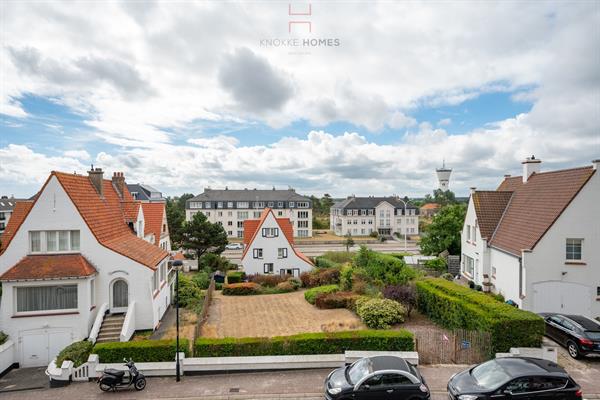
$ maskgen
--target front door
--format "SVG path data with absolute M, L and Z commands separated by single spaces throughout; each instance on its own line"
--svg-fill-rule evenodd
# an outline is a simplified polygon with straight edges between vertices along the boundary
M 114 282 L 112 286 L 112 296 L 111 313 L 123 313 L 127 311 L 128 305 L 128 285 L 126 281 L 119 279 Z

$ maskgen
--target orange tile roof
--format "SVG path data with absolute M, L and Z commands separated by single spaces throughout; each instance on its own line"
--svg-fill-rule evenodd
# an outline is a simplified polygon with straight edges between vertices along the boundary
M 33 205 L 33 201 L 18 201 L 15 206 L 12 213 L 4 232 L 0 238 L 1 243 L 0 250 L 1 255 L 8 246 L 31 209 Z
M 135 235 L 125 222 L 125 217 L 121 207 L 121 200 L 110 180 L 103 180 L 103 198 L 101 198 L 87 176 L 52 172 L 75 205 L 84 220 L 100 244 L 153 270 L 162 260 L 168 256 L 167 252 L 154 245 L 149 243 Z
M 166 212 L 165 207 L 165 203 L 159 202 L 161 203 L 142 203 L 142 208 L 144 216 L 145 226 L 145 231 L 143 235 L 154 234 L 155 240 L 155 245 L 158 245 L 161 237 L 164 213 Z
M 477 224 L 479 228 L 482 238 L 491 239 L 505 210 L 511 199 L 513 192 L 505 191 L 476 191 L 472 196 L 472 197 L 477 219 Z
M 436 203 L 430 203 L 426 204 L 419 208 L 422 210 L 434 210 L 440 208 L 440 205 Z
M 248 245 L 251 241 L 257 229 L 260 222 L 260 220 L 252 220 L 246 219 L 248 220 L 244 220 L 243 224 L 244 228 L 243 239 L 243 244 Z
M 16 264 L 5 272 L 0 278 L 1 281 L 34 280 L 45 279 L 57 279 L 87 277 L 93 275 L 97 272 L 93 265 L 84 257 L 79 254 L 58 254 L 56 255 L 30 255 L 23 258 Z
M 133 200 L 135 201 L 121 201 L 121 205 L 123 213 L 125 217 L 126 221 L 130 222 L 132 221 L 136 221 L 138 217 L 139 209 L 141 202 L 137 201 Z
M 499 186 L 499 190 L 510 190 L 515 191 L 506 209 L 490 242 L 491 246 L 504 250 L 519 257 L 522 250 L 532 250 L 584 186 L 596 171 L 591 167 L 585 167 L 531 174 L 526 184 L 522 182 L 522 177 L 514 177 L 508 178 Z
M 171 258 L 171 259 L 176 260 L 185 260 L 185 257 L 182 252 L 176 252 Z

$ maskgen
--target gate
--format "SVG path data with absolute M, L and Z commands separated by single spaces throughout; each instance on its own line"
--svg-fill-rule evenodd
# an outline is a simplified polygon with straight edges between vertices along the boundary
M 475 364 L 488 360 L 492 358 L 491 335 L 489 332 L 470 331 L 463 330 L 447 331 L 439 329 L 428 329 L 414 332 L 416 341 L 416 349 L 419 354 L 420 362 L 424 364 Z

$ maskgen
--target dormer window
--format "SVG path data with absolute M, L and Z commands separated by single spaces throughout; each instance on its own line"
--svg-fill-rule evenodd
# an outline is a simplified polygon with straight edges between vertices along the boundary
M 271 238 L 272 237 L 278 237 L 279 235 L 279 229 L 277 228 L 262 228 L 262 236 L 265 237 Z
M 80 250 L 80 230 L 59 230 L 55 231 L 29 231 L 29 247 L 30 253 L 38 253 L 71 252 Z

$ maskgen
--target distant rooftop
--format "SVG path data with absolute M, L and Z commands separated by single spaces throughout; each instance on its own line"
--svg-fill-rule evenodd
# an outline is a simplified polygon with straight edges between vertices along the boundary
M 203 193 L 202 193 L 187 201 L 310 201 L 309 197 L 297 194 L 293 188 L 285 189 L 276 189 L 274 188 L 269 190 L 259 189 L 231 189 L 227 188 L 223 189 L 215 189 L 205 188 Z
M 165 201 L 162 195 L 162 192 L 149 185 L 141 183 L 136 184 L 126 184 L 129 191 L 136 200 L 145 201 Z

